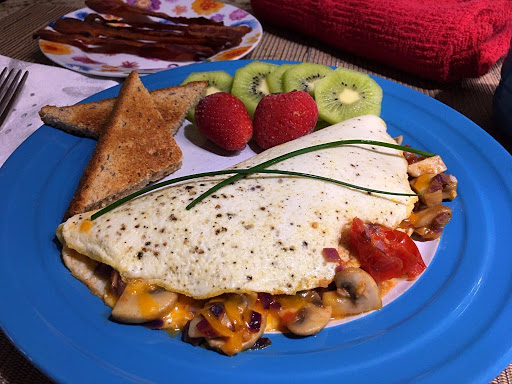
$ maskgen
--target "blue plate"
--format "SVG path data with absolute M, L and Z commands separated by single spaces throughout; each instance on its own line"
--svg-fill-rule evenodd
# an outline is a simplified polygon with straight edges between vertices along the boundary
M 446 229 L 435 257 L 428 269 L 411 289 L 383 309 L 351 322 L 324 330 L 315 337 L 295 339 L 273 334 L 271 347 L 228 357 L 186 344 L 162 331 L 151 331 L 142 327 L 117 324 L 106 320 L 110 311 L 63 267 L 54 234 L 94 146 L 94 141 L 72 136 L 46 126 L 39 128 L 8 160 L 0 170 L 0 324 L 17 347 L 44 372 L 59 382 L 87 383 L 99 381 L 118 382 L 209 381 L 222 382 L 322 382 L 337 381 L 365 383 L 385 382 L 402 383 L 411 381 L 434 383 L 453 381 L 468 383 L 488 383 L 512 360 L 512 261 L 509 244 L 512 231 L 512 157 L 485 132 L 463 116 L 433 99 L 396 83 L 377 78 L 384 91 L 382 116 L 388 124 L 391 135 L 403 134 L 407 143 L 441 155 L 450 170 L 459 179 L 459 197 L 450 205 L 455 214 Z M 178 84 L 191 72 L 223 69 L 232 74 L 247 61 L 205 63 L 171 70 L 144 77 L 143 81 L 150 90 Z M 115 96 L 120 88 L 115 87 L 86 99 L 92 101 Z

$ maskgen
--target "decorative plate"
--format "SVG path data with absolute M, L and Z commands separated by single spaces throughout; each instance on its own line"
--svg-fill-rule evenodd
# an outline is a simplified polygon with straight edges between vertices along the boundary
M 403 135 L 406 143 L 440 155 L 459 181 L 458 196 L 450 205 L 454 214 L 427 269 L 410 288 L 383 308 L 352 321 L 325 329 L 314 337 L 290 338 L 280 334 L 271 334 L 272 345 L 266 349 L 246 352 L 230 357 L 187 344 L 163 331 L 152 331 L 142 327 L 118 324 L 107 320 L 111 311 L 63 266 L 54 234 L 96 143 L 92 140 L 76 137 L 43 125 L 17 149 L 0 170 L 0 325 L 18 348 L 43 371 L 58 382 L 89 383 L 196 381 L 288 383 L 334 382 L 363 383 L 488 383 L 512 361 L 512 259 L 510 255 L 510 234 L 512 230 L 512 157 L 489 135 L 465 117 L 436 100 L 404 86 L 376 77 L 384 92 L 382 115 L 392 136 Z M 177 141 L 195 143 L 196 152 L 185 153 L 185 163 L 194 172 L 204 168 L 219 169 L 218 161 L 236 163 L 251 155 L 250 147 L 235 156 L 212 155 L 211 148 L 191 125 L 185 124 L 178 133 Z M 180 84 L 189 73 L 196 71 L 224 70 L 232 74 L 248 61 L 201 63 L 143 77 L 149 90 Z M 116 96 L 120 87 L 113 87 L 85 100 L 94 101 Z
M 204 17 L 223 22 L 227 26 L 237 26 L 244 25 L 253 29 L 245 35 L 240 45 L 221 51 L 205 61 L 215 61 L 236 60 L 246 55 L 256 47 L 262 38 L 262 27 L 258 20 L 247 12 L 234 6 L 211 0 L 123 0 L 129 4 L 147 8 L 153 11 L 162 12 L 171 16 L 182 17 Z M 124 53 L 112 54 L 86 53 L 79 48 L 71 45 L 43 40 L 39 40 L 39 46 L 44 55 L 56 63 L 70 69 L 84 73 L 107 77 L 126 77 L 132 70 L 136 70 L 139 74 L 147 74 L 154 73 L 164 70 L 196 63 L 192 61 L 188 62 L 173 62 L 156 59 L 151 59 Z M 88 8 L 83 8 L 68 14 L 62 17 L 73 18 L 83 20 L 86 16 L 94 11 Z M 106 15 L 106 19 L 115 19 L 117 17 Z M 52 30 L 53 21 L 46 29 Z

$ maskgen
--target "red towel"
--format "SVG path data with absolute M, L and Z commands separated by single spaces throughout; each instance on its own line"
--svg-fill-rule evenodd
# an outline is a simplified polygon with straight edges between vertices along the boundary
M 290 29 L 300 32 L 343 50 L 381 62 L 396 68 L 438 81 L 452 81 L 467 77 L 477 77 L 486 73 L 497 60 L 507 52 L 512 33 L 512 0 L 251 0 L 251 4 L 256 16 L 262 20 L 279 27 Z

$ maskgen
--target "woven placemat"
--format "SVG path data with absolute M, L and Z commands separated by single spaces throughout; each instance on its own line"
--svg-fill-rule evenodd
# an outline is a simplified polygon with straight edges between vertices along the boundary
M 268 59 L 302 61 L 307 61 L 336 66 L 342 66 L 380 76 L 410 87 L 437 99 L 465 115 L 492 135 L 512 152 L 512 143 L 508 143 L 497 131 L 492 120 L 492 96 L 499 82 L 501 62 L 497 63 L 488 74 L 478 79 L 467 79 L 455 84 L 443 85 L 420 79 L 416 77 L 346 53 L 339 52 L 312 39 L 272 28 L 264 25 L 264 33 L 261 43 L 246 57 L 252 59 Z M 36 41 L 31 39 L 33 32 L 61 16 L 74 10 L 78 6 L 62 5 L 55 5 L 50 1 L 43 4 L 23 3 L 23 7 L 3 18 L 0 12 L 0 54 L 21 60 L 50 65 L 55 65 L 40 52 Z M 53 383 L 47 377 L 31 364 L 12 344 L 0 330 L 0 384 L 25 383 Z M 491 384 L 512 384 L 512 364 L 493 380 Z M 249 11 L 249 0 L 225 1 Z M 63 0 L 54 0 L 53 3 L 62 4 Z M 69 1 L 74 5 L 75 1 Z

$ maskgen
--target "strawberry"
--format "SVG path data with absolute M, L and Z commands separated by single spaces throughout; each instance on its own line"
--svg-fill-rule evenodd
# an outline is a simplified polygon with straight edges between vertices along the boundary
M 201 133 L 220 147 L 229 150 L 235 151 L 243 149 L 247 143 L 252 138 L 253 130 L 252 121 L 242 101 L 230 94 L 225 92 L 218 92 L 205 97 L 197 105 L 195 111 L 195 118 L 196 124 Z
M 255 111 L 253 124 L 254 132 L 254 138 L 260 147 L 266 149 L 287 142 L 305 135 L 309 133 L 314 129 L 318 119 L 318 109 L 314 100 L 307 92 L 301 91 L 293 91 L 286 93 L 270 94 L 264 97 L 259 103 Z

